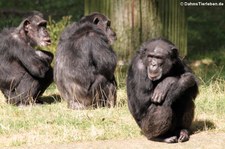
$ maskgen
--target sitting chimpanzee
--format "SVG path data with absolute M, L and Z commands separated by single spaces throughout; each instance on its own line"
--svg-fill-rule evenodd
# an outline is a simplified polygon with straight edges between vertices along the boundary
M 93 13 L 84 17 L 78 22 L 76 22 L 66 28 L 62 34 L 57 48 L 56 57 L 56 61 L 54 67 L 54 79 L 62 97 L 68 102 L 68 107 L 72 109 L 84 109 L 88 107 L 92 107 L 105 106 L 111 107 L 115 105 L 116 101 L 116 81 L 114 76 L 114 72 L 116 67 L 117 60 L 116 55 L 111 46 L 111 45 L 116 39 L 116 35 L 113 31 L 110 26 L 110 20 L 105 16 L 99 13 Z
M 194 110 L 195 106 L 193 101 L 196 97 L 198 92 L 198 85 L 195 77 L 188 67 L 181 60 L 178 56 L 178 50 L 171 42 L 160 38 L 148 41 L 143 44 L 137 54 L 133 59 L 128 72 L 127 84 L 128 102 L 129 110 L 144 134 L 148 139 L 162 141 L 170 143 L 187 141 L 189 138 L 189 134 L 188 130 L 192 122 L 194 115 Z
M 53 54 L 49 52 L 40 50 L 35 50 L 34 47 L 37 46 L 48 46 L 51 42 L 50 37 L 46 29 L 47 21 L 43 19 L 42 14 L 38 12 L 34 12 L 33 14 L 24 19 L 20 25 L 16 28 L 5 29 L 1 32 L 0 37 L 0 88 L 7 100 L 7 102 L 16 105 L 27 104 L 36 102 L 38 98 L 53 81 L 53 71 L 50 65 L 53 59 Z

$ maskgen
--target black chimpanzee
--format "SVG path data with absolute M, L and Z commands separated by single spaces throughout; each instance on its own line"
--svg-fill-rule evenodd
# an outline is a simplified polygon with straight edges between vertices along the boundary
M 53 54 L 49 52 L 41 50 L 35 50 L 34 47 L 37 46 L 46 46 L 51 44 L 51 40 L 46 28 L 47 22 L 48 21 L 44 20 L 42 14 L 38 12 L 34 12 L 33 14 L 24 19 L 20 25 L 16 28 L 3 29 L 0 35 L 0 88 L 2 92 L 7 99 L 7 102 L 16 105 L 34 103 L 37 99 L 53 81 L 53 71 L 50 65 L 53 59 Z
M 116 35 L 113 31 L 110 26 L 110 20 L 105 16 L 99 13 L 93 13 L 89 15 L 84 17 L 78 22 L 76 22 L 66 28 L 62 34 L 57 48 L 56 57 L 56 61 L 54 67 L 54 79 L 62 97 L 68 102 L 68 107 L 72 109 L 84 109 L 88 107 L 106 106 L 111 107 L 115 105 L 116 101 L 116 81 L 114 76 L 114 72 L 116 67 L 117 60 L 116 55 L 111 46 L 116 39 Z
M 129 109 L 134 118 L 144 134 L 149 139 L 162 141 L 170 143 L 187 141 L 189 138 L 189 134 L 188 130 L 193 120 L 195 106 L 193 101 L 196 97 L 198 92 L 198 85 L 195 77 L 188 67 L 181 60 L 178 56 L 178 51 L 174 44 L 167 40 L 159 38 L 148 41 L 143 44 L 137 54 L 133 59 L 128 72 L 127 83 L 128 103 Z

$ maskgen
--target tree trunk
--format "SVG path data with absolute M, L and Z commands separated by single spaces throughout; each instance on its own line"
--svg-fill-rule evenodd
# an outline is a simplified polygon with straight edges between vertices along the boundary
M 180 5 L 180 0 L 158 0 L 158 8 L 161 20 L 162 26 L 162 35 L 166 38 L 173 42 L 178 48 L 181 55 L 184 56 L 187 54 L 187 23 L 185 15 L 185 8 L 181 6 Z
M 182 54 L 186 53 L 187 36 L 186 23 L 184 13 L 184 8 L 179 5 L 180 4 L 179 0 L 123 0 L 85 0 L 85 15 L 96 11 L 104 14 L 110 18 L 112 23 L 112 27 L 117 34 L 117 40 L 114 45 L 114 49 L 117 53 L 120 60 L 130 60 L 131 58 L 139 47 L 141 43 L 149 39 L 155 38 L 163 36 L 175 43 L 180 50 Z

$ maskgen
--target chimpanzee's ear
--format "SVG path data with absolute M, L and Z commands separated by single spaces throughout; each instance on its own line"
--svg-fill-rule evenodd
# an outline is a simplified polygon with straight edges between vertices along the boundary
M 22 30 L 26 32 L 28 32 L 28 29 L 30 25 L 30 21 L 26 19 L 25 20 L 24 19 L 18 27 L 17 26 L 17 31 L 21 31 Z
M 172 48 L 171 46 L 171 52 L 172 50 L 171 57 L 173 59 L 177 59 L 178 57 L 179 56 L 177 47 L 173 46 Z
M 147 55 L 146 54 L 147 49 L 145 47 L 141 47 L 138 52 L 140 55 L 141 60 L 143 58 Z
M 147 49 L 145 47 L 141 47 L 139 51 L 141 55 L 144 55 L 146 53 Z
M 93 23 L 97 25 L 99 22 L 100 21 L 98 17 L 96 17 L 93 19 Z
M 147 50 L 146 46 L 146 42 L 144 42 L 141 46 L 139 50 L 140 55 L 143 56 L 145 55 Z
M 22 22 L 23 27 L 26 32 L 28 32 L 30 24 L 30 21 L 26 19 Z

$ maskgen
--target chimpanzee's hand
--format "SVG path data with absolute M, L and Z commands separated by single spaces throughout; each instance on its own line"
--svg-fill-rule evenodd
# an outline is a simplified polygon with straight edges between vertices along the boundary
M 163 102 L 164 101 L 168 91 L 169 91 L 172 85 L 176 82 L 177 82 L 178 79 L 175 77 L 168 77 L 166 78 L 160 82 L 159 82 L 155 88 L 151 99 L 152 99 L 152 102 L 156 103 L 160 103 L 159 104 Z

